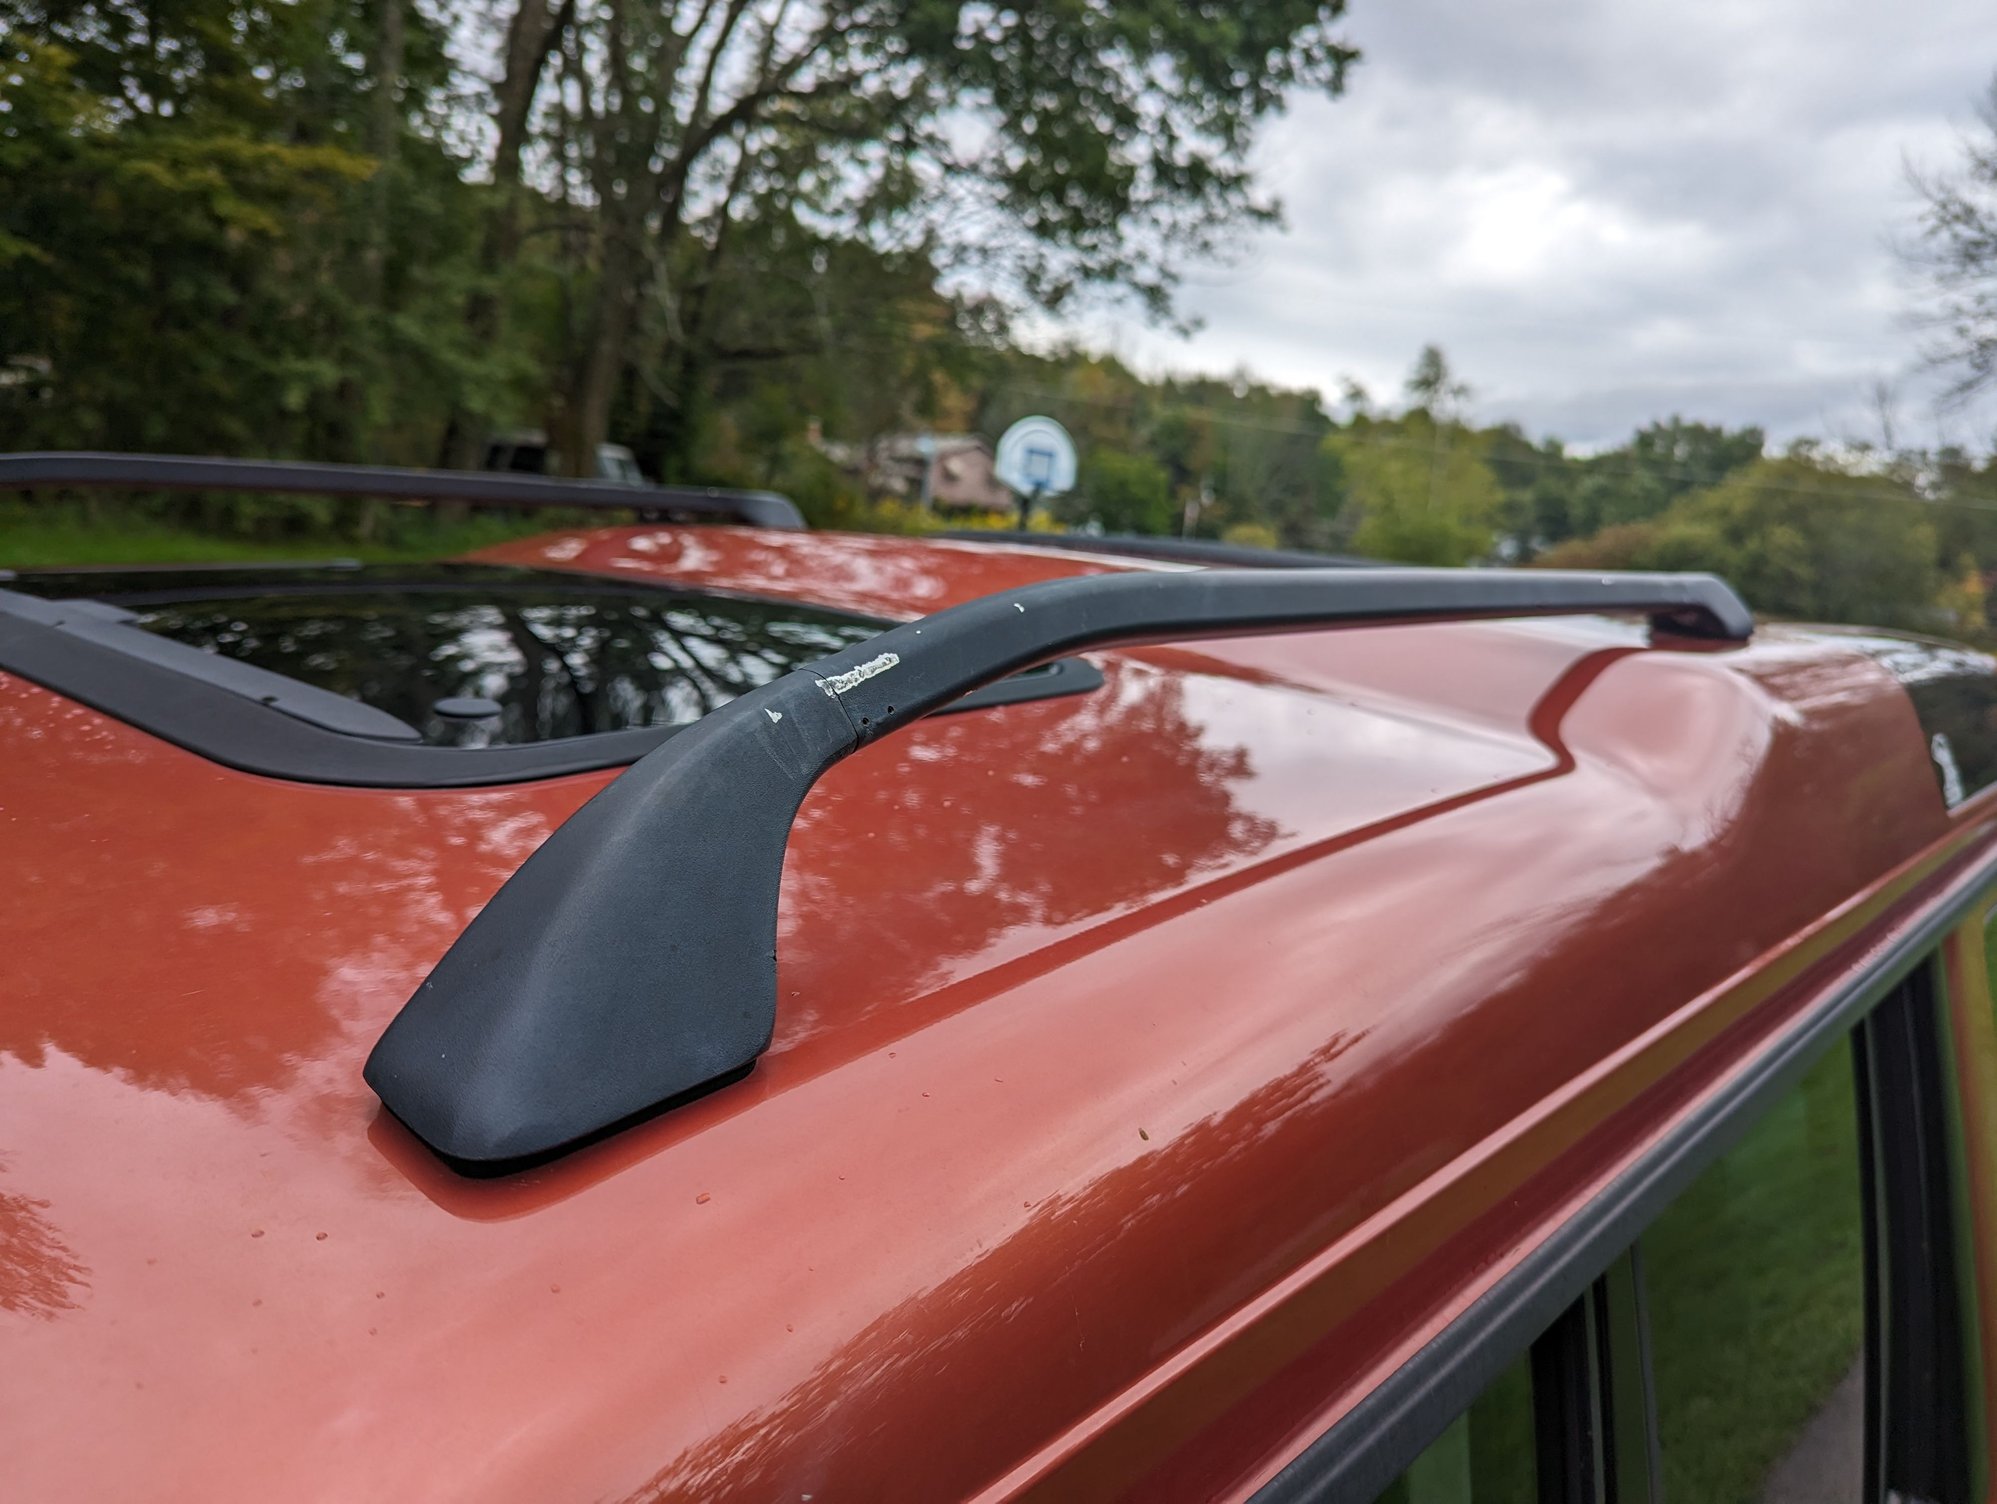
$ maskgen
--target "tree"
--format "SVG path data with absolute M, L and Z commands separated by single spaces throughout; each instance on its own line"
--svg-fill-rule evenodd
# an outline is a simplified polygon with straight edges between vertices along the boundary
M 1080 468 L 1078 492 L 1062 501 L 1060 512 L 1066 517 L 1078 520 L 1093 518 L 1111 533 L 1165 534 L 1174 531 L 1175 515 L 1165 468 L 1150 457 L 1106 449 L 1091 450 Z
M 1485 459 L 1499 485 L 1503 497 L 1497 525 L 1502 537 L 1500 555 L 1519 560 L 1572 536 L 1576 530 L 1576 491 L 1580 471 L 1560 440 L 1549 438 L 1535 445 L 1516 424 L 1506 424 L 1483 432 Z
M 1362 554 L 1408 564 L 1463 565 L 1490 553 L 1502 498 L 1495 476 L 1484 462 L 1479 438 L 1456 425 L 1438 424 L 1428 412 L 1418 409 L 1396 420 L 1359 420 L 1324 441 L 1325 450 L 1337 461 L 1343 480 L 1352 547 Z
M 1960 449 L 1949 447 L 1923 459 L 1919 481 L 1935 501 L 1933 524 L 1938 535 L 1940 557 L 1952 565 L 1965 558 L 1973 560 L 1980 569 L 1997 573 L 1997 457 L 1986 457 L 1981 464 Z
M 1997 77 L 1993 79 L 1978 111 L 1980 134 L 1963 139 L 1961 162 L 1951 171 L 1931 173 L 1909 166 L 1908 178 L 1923 202 L 1913 242 L 1902 249 L 1905 260 L 1926 283 L 1929 302 L 1926 320 L 1933 334 L 1928 354 L 1935 365 L 1956 373 L 1950 395 L 1962 401 L 1997 384 Z
M 0 362 L 25 356 L 47 374 L 37 401 L 19 383 L 0 383 L 0 425 L 9 444 L 316 455 L 339 459 L 433 459 L 436 427 L 463 389 L 502 380 L 511 352 L 466 346 L 456 304 L 473 265 L 476 187 L 465 182 L 444 123 L 453 80 L 440 22 L 402 0 L 309 0 L 267 9 L 214 0 L 146 7 L 128 1 L 89 6 L 31 4 L 14 15 L 0 48 Z
M 570 461 L 579 465 L 605 435 L 613 402 L 647 323 L 670 322 L 676 289 L 662 281 L 688 238 L 716 244 L 748 201 L 782 208 L 864 239 L 925 247 L 945 271 L 973 271 L 1027 301 L 1058 308 L 1093 286 L 1128 289 L 1162 315 L 1183 258 L 1217 251 L 1230 225 L 1275 213 L 1255 192 L 1248 157 L 1257 125 L 1299 87 L 1336 93 L 1355 54 L 1333 36 L 1344 0 L 1279 0 L 1237 9 L 1039 0 L 1008 7 L 973 7 L 922 0 L 568 0 L 550 18 L 544 0 L 516 0 L 496 112 L 516 109 L 524 89 L 541 146 L 539 184 L 580 229 L 565 377 L 557 407 Z
M 1564 501 L 1564 530 L 1545 533 L 1542 540 L 1551 543 L 1657 517 L 1681 496 L 1712 486 L 1762 455 L 1766 437 L 1759 427 L 1733 429 L 1674 417 L 1639 428 L 1627 444 L 1572 463 Z
M 1757 425 L 1729 431 L 1724 426 L 1688 421 L 1674 414 L 1670 419 L 1640 427 L 1625 451 L 1631 471 L 1651 483 L 1668 501 L 1693 491 L 1712 487 L 1734 471 L 1763 457 L 1765 433 Z
M 1917 513 L 1917 496 L 1878 476 L 1844 473 L 1803 454 L 1757 461 L 1708 490 L 1688 495 L 1652 520 L 1622 525 L 1552 551 L 1541 561 L 1551 567 L 1708 570 L 1725 576 L 1761 612 L 1812 620 L 1895 626 L 1946 626 L 1937 605 L 1944 588 L 1934 528 Z
M 1196 511 L 1214 464 L 1214 425 L 1208 414 L 1179 407 L 1165 408 L 1152 425 L 1149 448 L 1165 467 L 1176 515 L 1185 516 L 1189 507 Z
M 1470 397 L 1472 388 L 1453 373 L 1441 347 L 1431 344 L 1423 347 L 1405 383 L 1405 390 L 1414 406 L 1439 418 L 1449 418 Z
M 790 212 L 756 209 L 742 215 L 725 246 L 686 245 L 674 269 L 677 333 L 641 347 L 616 409 L 619 436 L 632 443 L 648 473 L 721 484 L 769 485 L 777 448 L 802 437 L 810 419 L 819 419 L 826 436 L 863 447 L 913 427 L 963 429 L 972 421 L 967 390 L 982 379 L 1006 324 L 984 299 L 938 292 L 936 268 L 918 252 L 884 251 L 861 241 L 829 235 Z M 725 413 L 756 452 L 729 453 L 716 442 Z M 740 421 L 744 404 L 761 410 L 747 427 Z
M 205 70 L 128 66 L 107 47 L 74 46 L 47 33 L 6 35 L 6 110 L 0 120 L 0 302 L 0 360 L 30 358 L 47 371 L 48 402 L 6 412 L 9 441 L 253 450 L 287 424 L 304 329 L 264 267 L 292 247 L 300 223 L 324 226 L 335 217 L 343 187 L 366 178 L 372 164 L 340 147 L 267 143 L 240 128 L 245 104 Z M 280 102 L 246 90 L 259 113 Z

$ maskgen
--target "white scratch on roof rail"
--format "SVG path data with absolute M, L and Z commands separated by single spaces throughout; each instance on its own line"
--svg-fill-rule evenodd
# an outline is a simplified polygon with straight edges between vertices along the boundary
M 822 687 L 828 696 L 835 697 L 850 691 L 870 679 L 896 666 L 901 661 L 898 654 L 886 652 L 844 673 L 820 681 Z

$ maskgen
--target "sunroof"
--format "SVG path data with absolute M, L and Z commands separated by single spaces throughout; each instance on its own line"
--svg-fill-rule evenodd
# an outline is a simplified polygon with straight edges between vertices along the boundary
M 793 602 L 566 572 L 485 565 L 334 566 L 22 572 L 3 581 L 16 602 L 16 637 L 0 654 L 0 668 L 11 669 L 223 762 L 280 776 L 365 784 L 458 785 L 554 774 L 628 762 L 665 736 L 784 674 L 875 636 L 891 623 Z M 976 703 L 998 703 L 1086 689 L 1101 680 L 1079 660 L 981 690 Z M 40 617 L 35 633 L 21 635 L 21 612 Z
M 361 702 L 407 723 L 430 746 L 467 748 L 516 746 L 612 731 L 682 726 L 796 667 L 879 633 L 883 622 L 791 603 L 620 583 L 583 575 L 483 566 L 357 568 L 283 580 L 149 574 L 42 576 L 16 582 L 42 596 L 86 596 L 125 608 L 149 632 Z

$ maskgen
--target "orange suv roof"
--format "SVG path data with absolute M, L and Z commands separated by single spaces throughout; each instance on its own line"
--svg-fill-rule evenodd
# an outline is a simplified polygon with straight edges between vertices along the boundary
M 800 810 L 782 873 L 776 1037 L 747 1078 L 559 1160 L 501 1180 L 457 1175 L 382 1109 L 360 1074 L 375 1040 L 478 910 L 609 772 L 459 789 L 321 787 L 230 769 L 20 678 L 0 675 L 0 797 L 12 890 L 0 920 L 11 985 L 0 1028 L 0 1440 L 23 1496 L 387 1496 L 470 1499 L 1003 1496 L 1034 1485 L 1165 1498 L 1246 1492 L 1451 1317 L 1595 1183 L 1640 1102 L 1697 1089 L 1702 1049 L 1775 1023 L 1768 963 L 1863 900 L 1948 826 L 1921 728 L 1893 676 L 1835 638 L 1766 628 L 1744 647 L 1655 646 L 1639 626 L 1580 620 L 1371 628 L 1094 653 L 1099 689 L 924 721 L 830 769 Z M 645 526 L 558 534 L 480 556 L 910 617 L 997 591 L 1133 566 L 1044 548 Z M 1669 1036 L 1687 1069 L 1663 1080 L 1655 1041 Z

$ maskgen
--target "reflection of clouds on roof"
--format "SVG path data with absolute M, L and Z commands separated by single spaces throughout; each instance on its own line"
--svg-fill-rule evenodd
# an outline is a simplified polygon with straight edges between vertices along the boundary
M 1874 660 L 1904 685 L 1926 684 L 1949 678 L 1969 676 L 1986 677 L 1997 675 L 1997 658 L 1960 645 L 1863 634 L 1839 634 L 1841 639 Z

